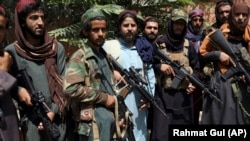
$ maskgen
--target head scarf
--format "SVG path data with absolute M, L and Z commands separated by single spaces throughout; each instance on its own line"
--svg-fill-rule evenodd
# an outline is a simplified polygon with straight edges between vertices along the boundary
M 24 58 L 28 60 L 37 61 L 44 61 L 45 63 L 45 67 L 48 79 L 48 81 L 50 89 L 51 96 L 53 100 L 59 107 L 60 112 L 63 113 L 65 112 L 66 101 L 66 97 L 63 93 L 62 83 L 62 79 L 60 75 L 59 74 L 56 62 L 57 48 L 58 50 L 57 42 L 54 37 L 50 37 L 47 32 L 48 31 L 45 31 L 44 40 L 43 38 L 44 42 L 42 45 L 36 47 L 30 44 L 26 39 L 23 34 L 18 18 L 18 13 L 19 13 L 28 5 L 34 3 L 34 1 L 32 0 L 20 0 L 16 7 L 15 12 L 15 33 L 17 38 L 17 42 L 15 43 L 15 47 L 18 54 Z
M 248 24 L 250 14 L 249 12 L 249 8 L 246 4 L 240 3 L 235 3 L 232 7 L 231 11 L 230 11 L 228 23 L 230 28 L 230 32 L 228 36 L 229 41 L 230 39 L 237 40 L 242 40 L 245 29 Z M 242 23 L 241 24 L 237 23 L 234 17 L 235 15 L 235 13 L 243 13 L 247 15 L 247 19 Z
M 173 29 L 173 22 L 175 21 L 169 20 L 168 23 L 167 33 L 165 35 L 161 36 L 156 40 L 157 44 L 160 44 L 165 42 L 166 45 L 168 50 L 172 51 L 176 51 L 184 49 L 183 48 L 183 47 L 185 36 L 187 30 L 187 26 L 186 25 L 184 29 L 183 30 L 182 35 L 180 36 L 175 35 Z
M 193 45 L 195 48 L 195 49 L 197 53 L 200 45 L 200 43 L 202 36 L 202 25 L 200 28 L 198 32 L 194 32 L 194 31 L 191 24 L 192 19 L 197 16 L 201 17 L 202 20 L 204 20 L 203 15 L 204 17 L 204 12 L 200 9 L 195 9 L 191 11 L 190 10 L 189 17 L 189 25 L 188 23 L 186 38 L 191 41 L 192 41 Z M 203 25 L 203 22 L 202 23 Z
M 19 14 L 27 5 L 28 5 L 32 3 L 36 3 L 36 0 L 19 0 L 19 1 L 16 6 L 16 9 Z
M 187 22 L 187 16 L 185 11 L 181 9 L 174 9 L 171 14 L 171 20 L 168 21 L 167 32 L 165 35 L 159 37 L 156 41 L 157 44 L 165 43 L 167 47 L 167 49 L 171 51 L 175 51 L 182 50 L 184 46 L 183 46 L 186 33 L 187 29 L 187 26 L 185 26 L 183 30 L 181 35 L 179 36 L 176 35 L 173 30 L 173 25 L 176 20 L 180 20 L 180 19 L 185 21 L 186 24 Z
M 1 4 L 0 7 L 0 12 L 4 14 L 5 16 L 6 12 L 5 9 Z
M 217 2 L 215 7 L 215 11 L 216 21 L 217 28 L 219 28 L 223 23 L 220 19 L 219 15 L 219 11 L 218 11 L 221 6 L 229 5 L 232 6 L 233 4 L 234 3 L 230 0 L 221 0 Z
M 190 10 L 189 17 L 189 22 L 187 31 L 187 35 L 186 36 L 189 40 L 194 41 L 200 41 L 202 37 L 202 25 L 200 28 L 198 33 L 196 33 L 194 32 L 192 27 L 191 25 L 191 21 L 194 17 L 198 16 L 201 17 L 202 21 L 203 20 L 205 19 L 203 17 L 204 13 L 201 9 L 195 9 L 191 11 Z M 203 25 L 203 22 L 202 23 Z

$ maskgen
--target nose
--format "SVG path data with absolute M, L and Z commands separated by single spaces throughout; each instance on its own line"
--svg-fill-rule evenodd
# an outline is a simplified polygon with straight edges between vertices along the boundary
M 223 12 L 223 16 L 226 17 L 230 14 L 226 12 Z
M 99 29 L 98 34 L 100 36 L 102 36 L 104 33 L 102 29 Z
M 239 18 L 242 19 L 243 17 L 242 13 L 241 15 L 240 13 Z
M 132 26 L 130 24 L 128 27 L 128 30 L 132 30 Z
M 45 24 L 44 23 L 43 19 L 44 18 L 40 17 L 36 20 L 38 20 L 38 24 L 41 25 Z

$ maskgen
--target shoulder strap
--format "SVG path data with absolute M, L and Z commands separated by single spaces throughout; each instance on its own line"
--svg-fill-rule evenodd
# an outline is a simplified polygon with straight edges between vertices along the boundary
M 184 42 L 184 46 L 183 51 L 185 56 L 188 56 L 188 53 L 189 43 L 188 39 L 185 39 Z

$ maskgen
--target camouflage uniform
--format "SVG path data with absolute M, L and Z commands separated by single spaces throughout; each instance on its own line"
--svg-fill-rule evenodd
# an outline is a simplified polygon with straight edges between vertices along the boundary
M 99 54 L 92 49 L 89 45 L 87 40 L 84 46 L 77 50 L 71 57 L 69 61 L 66 69 L 66 73 L 64 81 L 64 91 L 70 100 L 71 105 L 73 113 L 73 117 L 76 125 L 74 131 L 80 136 L 84 136 L 89 140 L 93 140 L 96 135 L 94 134 L 96 129 L 93 125 L 98 125 L 98 130 L 101 130 L 102 135 L 97 135 L 100 136 L 100 140 L 105 140 L 109 141 L 111 136 L 110 129 L 112 124 L 114 120 L 112 113 L 103 105 L 106 103 L 108 94 L 113 94 L 115 93 L 111 90 L 113 87 L 114 78 L 112 74 L 112 70 L 106 57 L 107 57 L 105 52 L 101 47 Z M 82 23 L 85 24 L 89 21 L 95 17 L 100 16 L 105 16 L 97 9 L 93 8 L 88 10 L 82 17 Z M 83 113 L 89 112 L 95 114 L 91 120 L 87 120 L 83 119 Z M 107 80 L 106 84 L 110 84 L 110 86 L 103 86 L 105 76 Z M 100 56 L 104 56 L 101 61 Z M 110 137 L 103 137 L 108 136 Z

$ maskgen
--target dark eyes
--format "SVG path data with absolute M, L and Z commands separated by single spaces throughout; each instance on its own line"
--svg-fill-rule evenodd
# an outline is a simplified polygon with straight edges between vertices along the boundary
M 33 15 L 29 17 L 31 18 L 29 19 L 36 20 L 40 18 L 43 20 L 44 20 L 44 16 Z
M 159 28 L 155 27 L 152 27 L 150 26 L 145 28 L 150 29 L 158 30 L 157 29 Z
M 228 13 L 231 11 L 220 11 L 219 14 Z
M 106 28 L 101 28 L 103 29 L 97 28 L 91 29 L 92 31 L 93 32 L 99 32 L 101 30 L 103 32 L 107 31 L 106 30 Z

